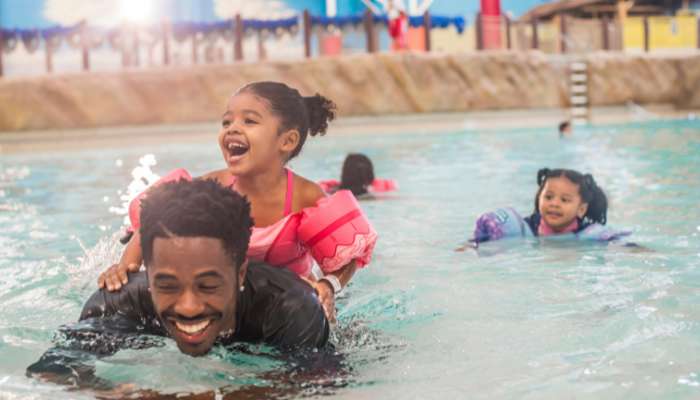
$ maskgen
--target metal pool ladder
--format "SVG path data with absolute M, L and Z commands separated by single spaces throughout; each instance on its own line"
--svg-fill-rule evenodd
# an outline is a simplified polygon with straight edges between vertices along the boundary
M 573 124 L 580 125 L 590 123 L 590 112 L 588 63 L 583 60 L 574 60 L 569 65 L 569 74 L 570 78 L 569 82 L 570 94 L 570 117 Z

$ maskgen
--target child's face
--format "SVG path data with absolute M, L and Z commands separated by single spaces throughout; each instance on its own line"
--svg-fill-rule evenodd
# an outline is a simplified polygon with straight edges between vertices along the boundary
M 223 116 L 218 141 L 225 162 L 232 173 L 238 176 L 266 169 L 278 163 L 283 164 L 285 155 L 284 136 L 278 134 L 280 119 L 271 112 L 267 102 L 263 99 L 251 93 L 244 92 L 231 97 Z
M 580 195 L 579 186 L 571 181 L 567 178 L 563 177 L 553 177 L 546 180 L 539 197 L 539 212 L 543 220 L 555 231 L 560 231 L 564 229 L 574 221 L 577 217 L 582 218 L 585 214 L 587 210 L 588 204 L 583 202 Z

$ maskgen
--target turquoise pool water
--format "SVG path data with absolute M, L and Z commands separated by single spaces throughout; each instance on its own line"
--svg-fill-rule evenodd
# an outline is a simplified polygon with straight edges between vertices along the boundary
M 308 384 L 292 383 L 292 390 L 276 394 L 330 395 L 345 398 L 700 398 L 700 121 L 690 121 L 654 122 L 580 129 L 571 140 L 557 141 L 555 131 L 532 130 L 439 132 L 428 134 L 333 136 L 312 139 L 292 168 L 311 179 L 336 178 L 346 152 L 363 151 L 373 159 L 378 176 L 398 179 L 401 191 L 383 200 L 362 202 L 381 237 L 371 267 L 359 272 L 339 304 L 340 327 L 335 337 L 343 369 L 308 378 Z M 93 396 L 25 378 L 24 369 L 50 347 L 57 326 L 75 321 L 83 302 L 95 288 L 96 275 L 120 254 L 115 235 L 123 219 L 107 210 L 120 204 L 117 193 L 131 182 L 131 170 L 144 154 L 153 153 L 158 161 L 153 171 L 162 174 L 180 165 L 197 174 L 222 166 L 213 131 L 209 142 L 179 144 L 166 136 L 164 145 L 65 150 L 5 155 L 0 160 L 0 369 L 0 398 L 89 398 Z M 469 237 L 478 214 L 500 206 L 513 206 L 523 214 L 532 211 L 536 170 L 544 166 L 573 168 L 591 172 L 610 197 L 609 225 L 636 231 L 631 239 L 649 251 L 560 240 L 510 241 L 483 245 L 481 251 L 455 251 Z M 96 363 L 99 376 L 166 393 L 224 389 L 220 393 L 251 384 L 264 389 L 291 385 L 284 378 L 284 367 L 267 350 L 255 347 L 244 352 L 218 352 L 197 360 L 180 354 L 167 339 L 161 348 L 125 351 Z

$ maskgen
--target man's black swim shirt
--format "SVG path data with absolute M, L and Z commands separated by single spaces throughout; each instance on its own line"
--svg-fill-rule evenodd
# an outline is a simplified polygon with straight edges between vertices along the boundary
M 40 374 L 55 382 L 74 386 L 111 387 L 111 383 L 95 375 L 94 362 L 96 358 L 113 354 L 121 349 L 141 349 L 160 345 L 158 339 L 148 335 L 169 336 L 157 317 L 149 292 L 146 272 L 129 274 L 129 282 L 117 292 L 99 290 L 93 294 L 85 305 L 80 316 L 80 322 L 59 328 L 57 347 L 49 349 L 38 361 L 27 368 L 27 375 Z M 215 345 L 228 345 L 239 341 L 267 343 L 284 351 L 302 348 L 320 348 L 326 345 L 329 334 L 329 325 L 314 289 L 289 270 L 271 267 L 263 264 L 250 264 L 246 274 L 243 292 L 231 293 L 239 296 L 236 318 L 237 322 L 236 330 L 230 335 L 220 336 Z
M 289 270 L 271 267 L 263 264 L 250 264 L 244 280 L 244 292 L 238 292 L 237 321 L 235 334 L 222 340 L 224 344 L 238 341 L 261 342 L 283 348 L 312 347 L 322 347 L 327 343 L 329 327 L 322 307 L 313 289 Z M 117 292 L 112 292 L 102 289 L 94 293 L 86 303 L 80 315 L 80 320 L 109 317 L 119 315 L 142 327 L 138 333 L 168 336 L 157 318 L 148 288 L 146 272 L 129 274 L 129 282 Z

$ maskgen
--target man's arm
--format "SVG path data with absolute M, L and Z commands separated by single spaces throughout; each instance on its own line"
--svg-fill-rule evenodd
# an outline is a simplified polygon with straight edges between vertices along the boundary
M 88 300 L 84 306 L 79 319 L 80 320 L 91 318 L 102 318 L 117 314 L 124 316 L 131 320 L 138 321 L 145 325 L 155 319 L 155 313 L 151 297 L 148 291 L 148 286 L 147 275 L 145 271 L 130 273 L 128 283 L 118 291 L 113 292 L 103 289 L 97 290 Z
M 128 284 L 118 292 L 109 292 L 103 289 L 94 293 L 86 303 L 80 315 L 80 322 L 60 328 L 54 340 L 56 346 L 50 349 L 36 362 L 27 368 L 27 375 L 41 378 L 55 383 L 79 387 L 88 387 L 101 390 L 112 389 L 112 384 L 108 381 L 95 376 L 94 371 L 94 362 L 100 357 L 111 355 L 124 348 L 145 348 L 163 345 L 161 340 L 143 334 L 154 334 L 159 335 L 163 332 L 154 315 L 145 273 L 133 274 Z

